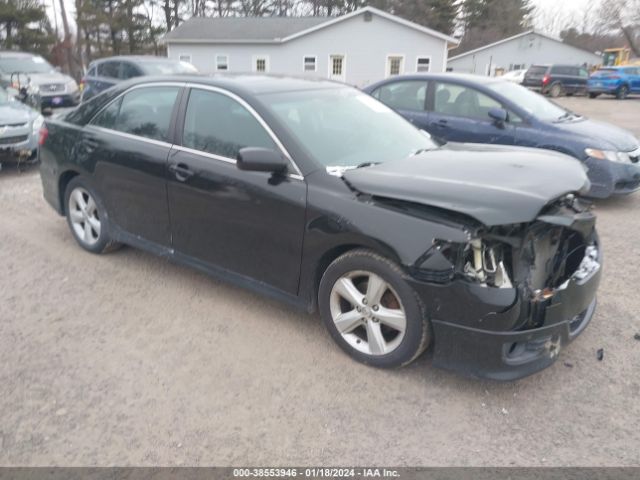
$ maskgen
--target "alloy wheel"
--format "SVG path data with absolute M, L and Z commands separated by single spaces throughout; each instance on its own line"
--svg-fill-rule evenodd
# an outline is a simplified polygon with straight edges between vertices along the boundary
M 99 240 L 101 229 L 101 224 L 97 206 L 95 200 L 85 188 L 77 187 L 72 190 L 70 195 L 68 205 L 70 222 L 76 235 L 79 240 L 89 246 L 93 245 Z
M 406 315 L 398 295 L 388 283 L 378 275 L 367 271 L 352 271 L 340 277 L 333 285 L 330 296 L 330 310 L 334 325 L 345 341 L 356 350 L 369 355 L 385 355 L 395 350 L 401 343 L 405 333 L 407 325 Z

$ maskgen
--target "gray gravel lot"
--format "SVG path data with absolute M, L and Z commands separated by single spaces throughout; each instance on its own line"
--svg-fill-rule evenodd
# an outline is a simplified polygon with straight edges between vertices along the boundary
M 587 466 L 640 465 L 640 343 L 633 335 L 640 332 L 640 218 L 640 194 L 598 203 L 597 209 L 606 262 L 597 315 L 583 335 L 561 353 L 559 361 L 546 371 L 517 382 L 503 384 L 471 380 L 432 368 L 428 353 L 408 368 L 383 372 L 353 362 L 334 345 L 317 318 L 129 247 L 104 257 L 92 255 L 77 247 L 64 221 L 44 202 L 37 170 L 21 174 L 8 170 L 0 173 L 0 465 L 345 465 L 582 465 Z M 640 100 L 582 99 L 560 99 L 573 110 L 629 128 L 640 137 Z M 597 349 L 604 348 L 604 361 L 596 360 Z

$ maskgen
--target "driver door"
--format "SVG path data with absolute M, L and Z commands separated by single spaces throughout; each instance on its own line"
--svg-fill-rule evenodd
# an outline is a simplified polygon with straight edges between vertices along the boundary
M 511 145 L 515 143 L 515 128 L 508 121 L 499 126 L 487 113 L 493 108 L 503 108 L 500 102 L 471 87 L 445 82 L 432 82 L 427 103 L 429 110 L 429 119 L 427 131 L 433 136 L 447 141 L 473 143 L 483 143 Z
M 306 210 L 306 181 L 291 170 L 290 175 L 276 175 L 266 172 L 241 171 L 236 166 L 236 157 L 241 147 L 260 147 L 278 150 L 273 136 L 258 119 L 257 114 L 236 97 L 221 90 L 192 87 L 190 90 L 183 116 L 177 125 L 179 140 L 168 155 L 167 186 L 173 246 L 176 252 L 214 268 L 220 268 L 264 283 L 291 294 L 297 294 Z

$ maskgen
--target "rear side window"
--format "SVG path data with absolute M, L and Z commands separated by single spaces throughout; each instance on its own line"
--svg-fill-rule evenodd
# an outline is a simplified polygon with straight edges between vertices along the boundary
M 98 65 L 98 75 L 100 76 L 112 78 L 119 78 L 119 70 L 120 62 L 105 62 Z
M 421 111 L 425 110 L 426 86 L 426 82 L 422 81 L 401 81 L 385 85 L 374 91 L 373 96 L 390 107 L 396 109 L 404 110 Z
M 577 75 L 577 68 L 573 67 L 561 66 L 553 66 L 551 70 L 552 75 L 553 74 L 562 75 Z
M 111 129 L 155 140 L 168 141 L 168 133 L 170 120 L 179 89 L 179 87 L 158 86 L 134 89 L 115 101 L 102 111 L 91 124 L 105 128 Z
M 185 119 L 182 144 L 186 147 L 229 158 L 235 159 L 240 149 L 246 147 L 261 147 L 277 150 L 277 147 L 269 134 L 252 114 L 243 106 L 235 100 L 221 93 L 197 89 L 193 89 L 190 94 Z
M 86 75 L 89 76 L 95 76 L 96 74 L 96 68 L 97 67 L 93 66 L 88 71 Z

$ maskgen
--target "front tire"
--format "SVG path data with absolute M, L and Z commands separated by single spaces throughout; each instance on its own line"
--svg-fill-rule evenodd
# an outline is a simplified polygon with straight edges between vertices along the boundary
M 597 98 L 600 94 L 601 93 L 591 92 L 589 94 L 589 98 L 592 99 Z
M 338 258 L 327 268 L 320 282 L 318 298 L 320 314 L 334 341 L 353 358 L 363 363 L 377 367 L 386 368 L 398 367 L 411 363 L 427 348 L 431 338 L 430 327 L 424 306 L 417 294 L 405 279 L 403 271 L 397 264 L 388 259 L 368 250 L 360 249 L 348 252 Z
M 111 239 L 109 229 L 108 216 L 102 202 L 95 191 L 86 180 L 81 177 L 75 177 L 68 184 L 65 190 L 65 210 L 68 224 L 72 234 L 82 248 L 92 253 L 105 253 L 115 250 L 121 245 Z

